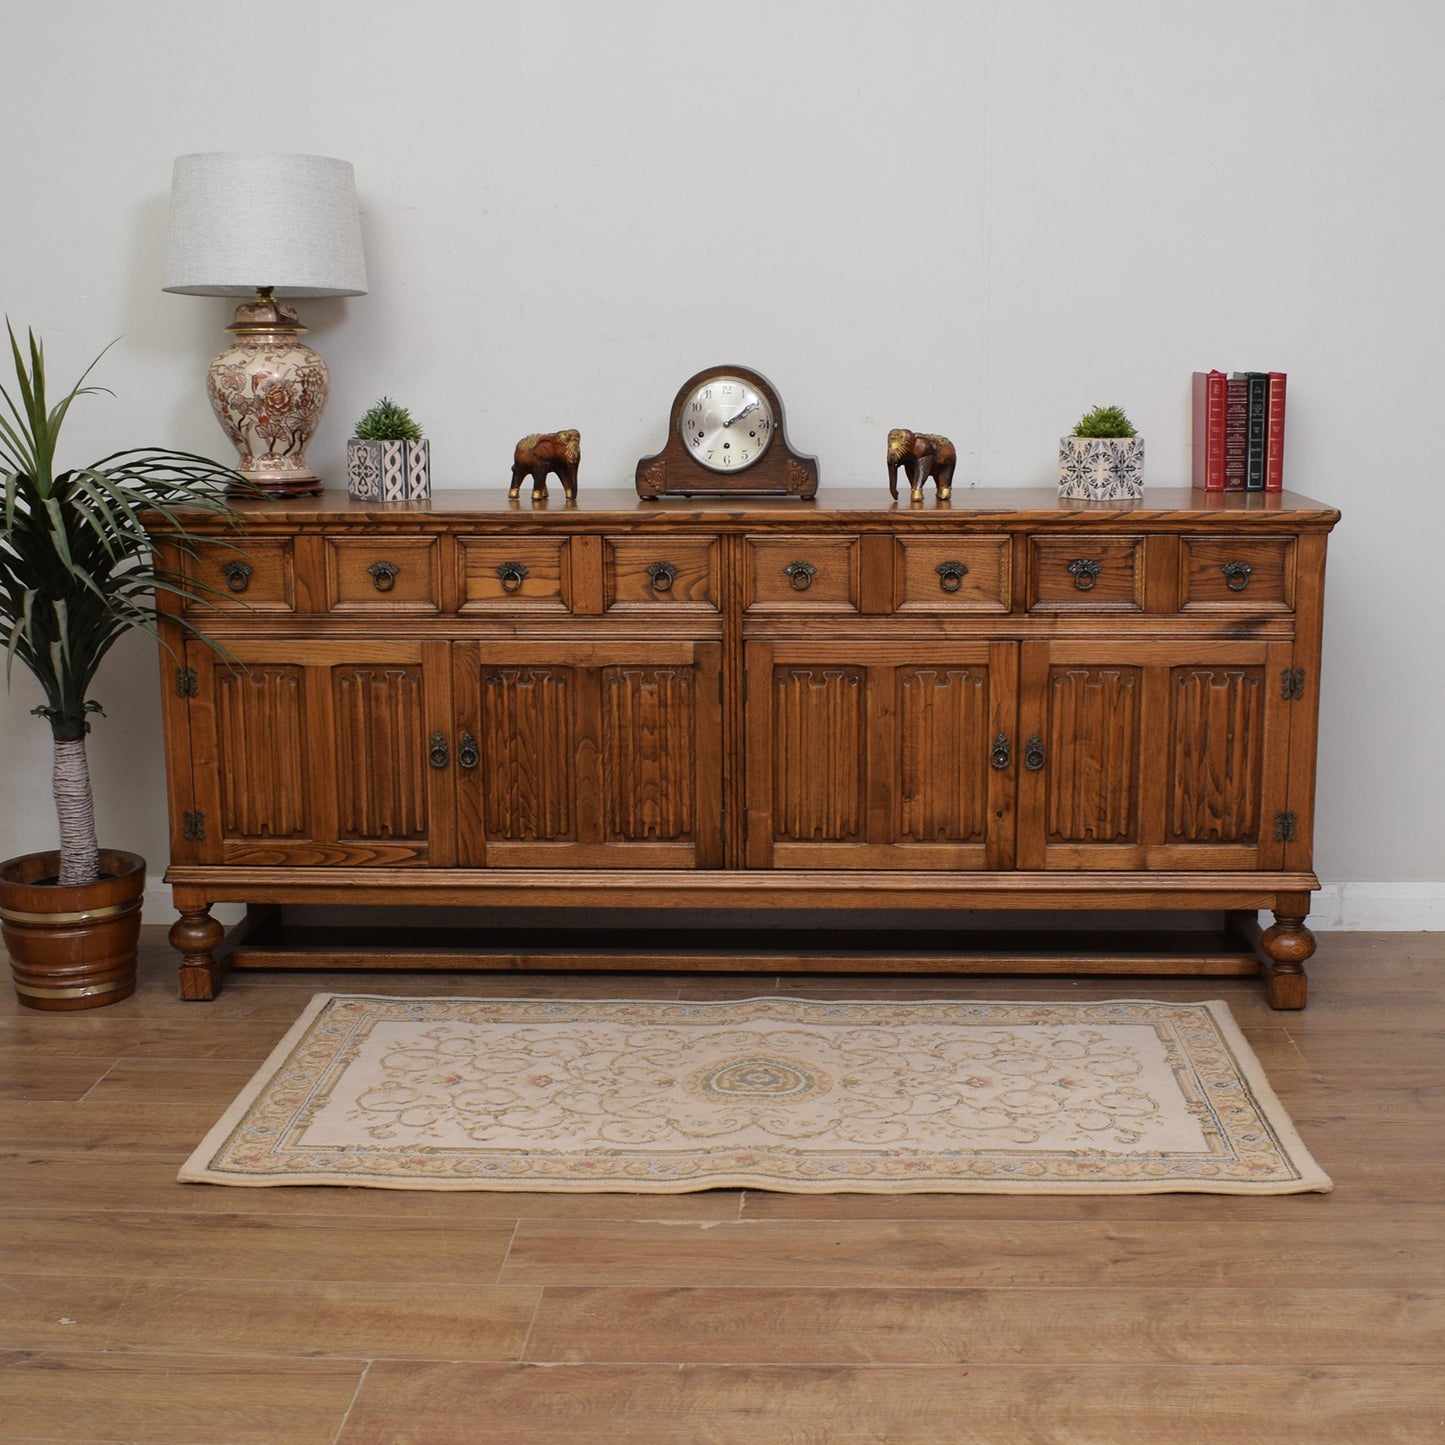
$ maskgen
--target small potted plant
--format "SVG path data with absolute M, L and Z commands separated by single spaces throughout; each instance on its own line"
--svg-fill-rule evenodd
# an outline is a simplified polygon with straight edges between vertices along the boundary
M 7 683 L 16 660 L 32 673 L 46 700 L 32 711 L 47 720 L 53 739 L 53 791 L 59 823 L 59 848 L 0 861 L 0 923 L 21 1004 L 49 1010 L 85 1009 L 123 999 L 134 991 L 145 863 L 137 854 L 98 847 L 86 746 L 91 716 L 102 710 L 88 692 L 104 657 L 119 638 L 137 628 L 156 635 L 155 590 L 204 600 L 204 593 L 157 566 L 145 525 L 146 514 L 163 514 L 172 526 L 171 538 L 184 553 L 193 539 L 176 508 L 233 515 L 225 490 L 250 494 L 251 487 L 233 469 L 195 455 L 158 448 L 130 449 L 75 469 L 57 470 L 56 446 L 66 414 L 77 398 L 102 389 L 84 384 L 96 362 L 55 406 L 47 405 L 44 348 L 31 331 L 27 358 L 10 327 L 16 395 L 0 384 L 0 629 L 6 653 Z
M 1083 416 L 1070 435 L 1061 438 L 1059 452 L 1060 475 L 1059 495 L 1064 498 L 1106 501 L 1141 497 L 1143 492 L 1144 442 L 1120 407 L 1094 407 Z
M 355 427 L 355 435 L 347 444 L 348 493 L 351 497 L 361 500 L 389 502 L 418 500 L 430 497 L 429 443 L 407 409 L 385 396 L 365 413 Z

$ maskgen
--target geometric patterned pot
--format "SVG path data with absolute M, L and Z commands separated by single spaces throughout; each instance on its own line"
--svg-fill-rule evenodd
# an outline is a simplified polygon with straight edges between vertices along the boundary
M 1144 441 L 1141 436 L 1117 438 L 1088 438 L 1069 435 L 1060 439 L 1059 457 L 1060 469 L 1059 496 L 1065 498 L 1104 501 L 1139 498 L 1143 495 Z
M 429 441 L 425 439 L 414 441 L 375 441 L 352 438 L 347 441 L 348 494 L 358 500 L 387 502 L 420 500 L 430 497 Z

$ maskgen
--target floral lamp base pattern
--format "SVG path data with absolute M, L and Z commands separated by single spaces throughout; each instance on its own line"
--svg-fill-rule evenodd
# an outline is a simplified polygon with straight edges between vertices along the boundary
M 424 439 L 416 441 L 368 441 L 352 438 L 347 443 L 348 493 L 353 499 L 384 502 L 421 500 L 430 497 L 429 442 Z
M 1059 494 L 1061 498 L 1107 501 L 1139 498 L 1143 496 L 1144 440 L 1141 436 L 1114 438 L 1095 438 L 1067 436 L 1060 439 L 1059 458 Z

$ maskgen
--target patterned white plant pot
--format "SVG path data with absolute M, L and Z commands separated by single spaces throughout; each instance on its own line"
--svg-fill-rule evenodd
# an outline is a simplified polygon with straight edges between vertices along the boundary
M 381 502 L 410 501 L 430 498 L 429 442 L 425 439 L 414 441 L 375 441 L 352 438 L 347 441 L 348 494 L 354 499 Z
M 1143 493 L 1144 458 L 1144 439 L 1140 436 L 1120 438 L 1088 438 L 1069 435 L 1061 438 L 1059 452 L 1059 494 L 1061 498 L 1107 501 L 1140 498 Z

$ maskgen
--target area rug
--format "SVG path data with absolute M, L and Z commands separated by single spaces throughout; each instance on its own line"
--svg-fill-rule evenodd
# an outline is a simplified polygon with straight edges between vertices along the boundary
M 799 1192 L 1212 1193 L 1265 1194 L 1328 1190 L 1332 1185 L 1306 1151 L 1223 1002 L 827 1002 L 772 997 L 709 1003 L 388 997 L 318 994 L 247 1088 L 184 1166 L 181 1181 L 250 1186 L 335 1184 L 407 1189 L 673 1193 L 723 1187 Z

